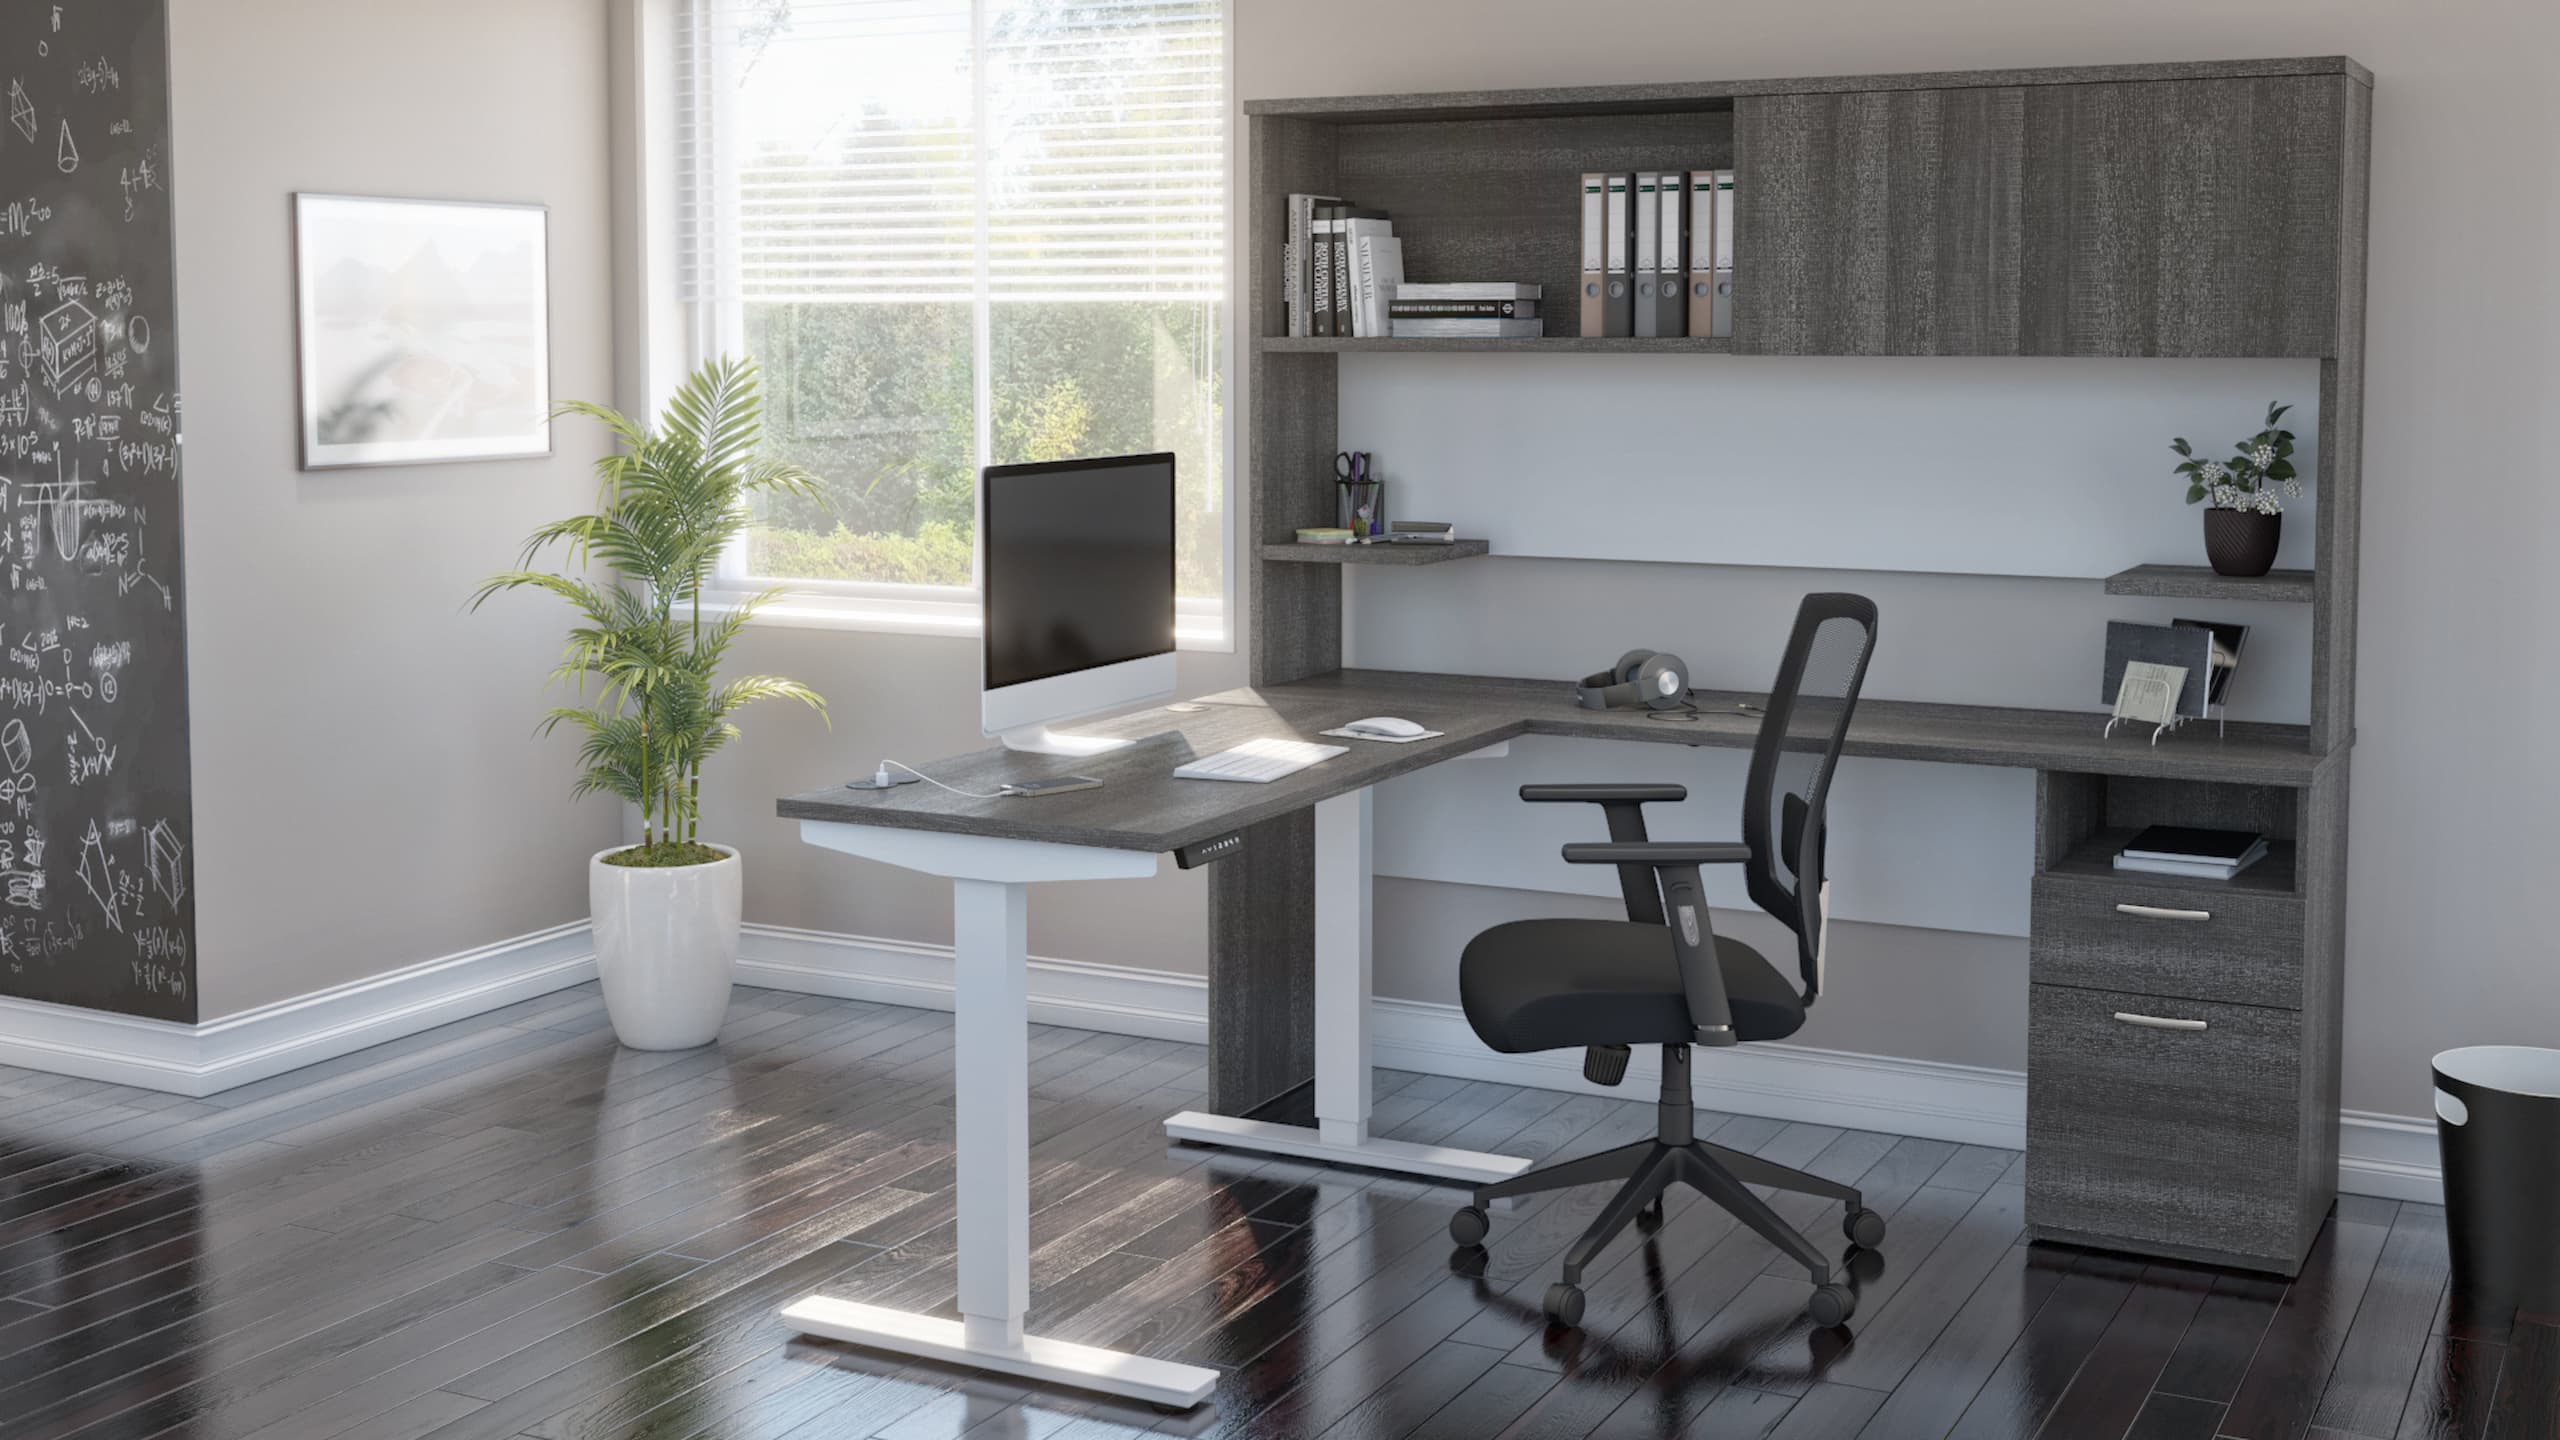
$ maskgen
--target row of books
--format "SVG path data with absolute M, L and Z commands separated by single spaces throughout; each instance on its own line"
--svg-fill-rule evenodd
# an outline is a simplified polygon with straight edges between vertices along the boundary
M 1288 231 L 1283 250 L 1284 294 L 1290 336 L 1383 336 L 1390 333 L 1389 299 L 1403 279 L 1401 244 L 1385 211 L 1353 205 L 1338 197 L 1294 192 L 1289 198 Z
M 1346 337 L 1427 336 L 1473 338 L 1534 338 L 1543 334 L 1541 285 L 1506 282 L 1406 283 L 1400 242 L 1385 211 L 1349 203 L 1337 197 L 1294 192 L 1289 198 L 1288 234 L 1283 249 L 1284 299 L 1292 337 Z
M 2262 834 L 2209 828 L 2154 825 L 2135 835 L 2113 858 L 2113 868 L 2122 871 L 2227 881 L 2261 860 L 2268 853 L 2268 841 Z
M 1728 168 L 1684 171 L 1585 174 L 1582 178 L 1581 334 L 1591 336 L 1670 337 L 1731 336 L 1733 319 L 1734 172 Z

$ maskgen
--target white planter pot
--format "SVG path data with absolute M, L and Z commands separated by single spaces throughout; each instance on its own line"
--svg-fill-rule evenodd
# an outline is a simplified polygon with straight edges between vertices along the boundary
M 675 868 L 608 865 L 603 857 L 629 847 L 617 845 L 590 858 L 590 901 L 602 992 L 615 1033 L 623 1045 L 648 1051 L 700 1047 L 715 1038 L 724 1020 L 737 961 L 742 905 L 742 864 L 734 847 L 716 846 L 726 857 L 713 863 Z

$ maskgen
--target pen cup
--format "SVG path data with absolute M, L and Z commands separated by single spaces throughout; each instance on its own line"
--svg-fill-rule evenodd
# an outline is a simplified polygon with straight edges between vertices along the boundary
M 1351 531 L 1356 539 L 1366 539 L 1386 535 L 1387 528 L 1383 491 L 1384 482 L 1376 480 L 1337 480 L 1338 500 L 1338 525 Z

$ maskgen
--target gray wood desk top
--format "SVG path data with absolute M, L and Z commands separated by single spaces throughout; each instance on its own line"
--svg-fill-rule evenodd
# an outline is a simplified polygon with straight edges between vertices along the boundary
M 1640 711 L 1579 709 L 1566 682 L 1346 669 L 1282 686 L 1221 692 L 1187 714 L 1153 708 L 1076 730 L 1139 740 L 1125 750 L 1079 759 L 985 749 L 923 765 L 938 781 L 987 792 L 1006 782 L 1078 773 L 1104 781 L 1102 788 L 1039 798 L 971 799 L 919 783 L 887 791 L 855 791 L 837 785 L 784 798 L 777 807 L 783 817 L 1162 852 L 1185 846 L 1522 735 L 1538 734 L 1748 749 L 1760 720 L 1734 707 L 1759 696 L 1700 690 L 1697 721 L 1654 721 Z M 2149 744 L 2147 732 L 2101 737 L 2102 713 L 1867 700 L 1861 703 L 1846 746 L 1849 755 L 2298 787 L 2309 785 L 2325 759 L 2309 752 L 2303 727 L 2233 724 L 2226 739 L 2199 723 Z M 1177 779 L 1174 766 L 1264 736 L 1350 745 L 1350 752 L 1266 785 Z M 1448 733 L 1412 744 L 1324 740 L 1319 731 L 1384 713 Z

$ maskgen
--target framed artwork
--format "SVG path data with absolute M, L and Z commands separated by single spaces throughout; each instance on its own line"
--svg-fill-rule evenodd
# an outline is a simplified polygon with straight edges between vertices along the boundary
M 510 458 L 550 453 L 547 297 L 547 208 L 531 205 L 374 198 L 302 193 L 294 195 L 302 468 L 306 470 Z

